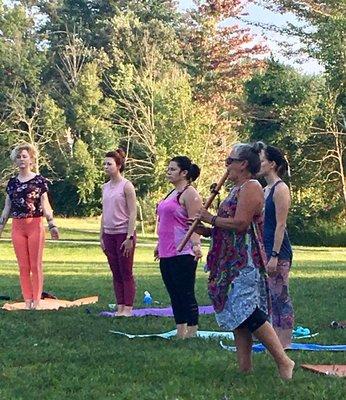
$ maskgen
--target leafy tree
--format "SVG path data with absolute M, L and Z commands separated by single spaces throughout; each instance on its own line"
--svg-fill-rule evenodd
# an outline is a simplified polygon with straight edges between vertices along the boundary
M 263 53 L 265 49 L 263 45 L 253 44 L 253 37 L 248 29 L 236 25 L 222 24 L 226 19 L 240 15 L 247 2 L 239 0 L 213 0 L 201 1 L 195 1 L 197 8 L 186 14 L 185 27 L 181 35 L 183 46 L 183 61 L 193 82 L 194 94 L 198 99 L 220 108 L 221 112 L 237 110 L 237 105 L 244 81 L 250 77 L 257 66 L 256 56 Z
M 268 68 L 261 73 L 255 75 L 246 85 L 246 89 L 249 121 L 248 128 L 251 139 L 260 140 L 277 145 L 287 153 L 291 168 L 291 185 L 293 192 L 294 207 L 297 224 L 313 219 L 330 217 L 338 213 L 344 197 L 342 176 L 344 171 L 344 139 L 340 132 L 335 115 L 335 97 L 333 106 L 329 103 L 334 99 L 328 98 L 328 86 L 323 79 L 301 75 L 293 69 L 271 60 L 268 64 Z
M 272 0 L 268 2 L 259 1 L 261 4 L 277 12 L 283 13 L 288 12 L 293 13 L 297 18 L 297 23 L 291 23 L 282 28 L 274 27 L 287 35 L 297 37 L 300 41 L 301 45 L 300 52 L 318 60 L 324 68 L 325 79 L 330 91 L 338 94 L 337 99 L 337 103 L 341 105 L 343 110 L 343 114 L 345 114 L 346 100 L 345 90 L 346 80 L 346 66 L 345 39 L 344 35 L 346 28 L 345 5 L 344 0 L 302 0 L 298 2 L 291 0 Z

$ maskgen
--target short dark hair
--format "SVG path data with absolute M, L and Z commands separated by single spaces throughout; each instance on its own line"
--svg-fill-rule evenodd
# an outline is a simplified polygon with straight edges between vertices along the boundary
M 187 180 L 191 181 L 191 182 L 196 180 L 199 177 L 200 173 L 200 168 L 195 164 L 186 156 L 175 156 L 177 157 L 173 157 L 170 161 L 172 162 L 176 162 L 179 168 L 184 171 L 186 170 L 188 172 L 186 178 L 187 176 Z

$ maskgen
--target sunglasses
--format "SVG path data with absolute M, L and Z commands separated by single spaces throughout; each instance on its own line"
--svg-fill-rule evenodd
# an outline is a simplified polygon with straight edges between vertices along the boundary
M 226 165 L 229 165 L 236 161 L 244 161 L 243 159 L 231 157 L 227 157 L 225 161 Z

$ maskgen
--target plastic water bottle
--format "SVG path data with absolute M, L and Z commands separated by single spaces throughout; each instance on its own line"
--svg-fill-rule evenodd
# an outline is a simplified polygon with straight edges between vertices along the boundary
M 151 305 L 153 301 L 151 295 L 148 291 L 145 291 L 144 294 L 143 303 L 146 305 Z

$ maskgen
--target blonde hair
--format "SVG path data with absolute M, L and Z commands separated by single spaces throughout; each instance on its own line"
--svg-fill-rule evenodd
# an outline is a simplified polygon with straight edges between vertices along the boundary
M 24 142 L 19 144 L 12 150 L 10 157 L 10 158 L 14 163 L 19 153 L 20 154 L 23 150 L 26 150 L 29 154 L 33 162 L 33 167 L 37 167 L 38 152 L 37 151 L 36 147 L 29 143 Z

